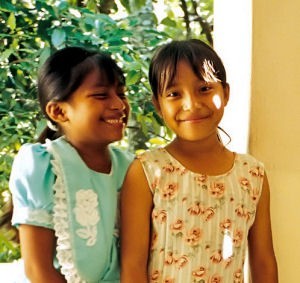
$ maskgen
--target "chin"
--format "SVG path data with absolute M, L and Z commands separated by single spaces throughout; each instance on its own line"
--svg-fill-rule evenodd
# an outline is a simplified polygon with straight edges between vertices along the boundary
M 116 142 L 122 140 L 124 136 L 123 134 L 121 135 L 120 135 L 110 139 L 110 143 Z

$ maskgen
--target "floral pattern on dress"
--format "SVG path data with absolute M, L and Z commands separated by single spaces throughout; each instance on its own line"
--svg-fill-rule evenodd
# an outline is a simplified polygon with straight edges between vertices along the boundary
M 98 210 L 98 198 L 96 193 L 91 189 L 85 190 L 80 190 L 76 192 L 76 205 L 73 210 L 75 214 L 76 221 L 83 227 L 76 230 L 76 234 L 81 238 L 86 240 L 86 246 L 92 246 L 96 243 L 97 237 L 97 223 L 99 222 L 100 218 Z
M 254 222 L 257 204 L 261 193 L 264 173 L 264 165 L 249 155 L 236 154 L 233 168 L 223 175 L 215 176 L 194 173 L 188 170 L 174 158 L 163 147 L 155 150 L 145 152 L 138 157 L 142 163 L 153 196 L 152 227 L 151 246 L 149 264 L 149 279 L 151 283 L 164 283 L 168 282 L 177 283 L 187 282 L 192 283 L 196 282 L 203 283 L 240 283 L 244 282 L 243 268 L 247 246 L 247 237 L 249 230 Z

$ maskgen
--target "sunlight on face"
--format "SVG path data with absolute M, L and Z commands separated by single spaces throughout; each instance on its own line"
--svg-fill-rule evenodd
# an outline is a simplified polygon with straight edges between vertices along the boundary
M 213 99 L 212 99 L 214 104 L 218 110 L 219 108 L 220 110 L 221 104 L 221 99 L 219 95 L 217 94 L 216 93 L 213 97 Z

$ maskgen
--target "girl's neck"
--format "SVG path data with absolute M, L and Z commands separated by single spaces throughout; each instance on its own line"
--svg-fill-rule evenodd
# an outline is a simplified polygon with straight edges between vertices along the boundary
M 107 147 L 105 151 L 79 151 L 77 150 L 79 154 L 85 163 L 87 167 L 94 171 L 107 174 L 111 172 L 111 161 L 110 154 L 108 149 Z
M 111 158 L 108 145 L 99 145 L 83 144 L 75 143 L 71 141 L 67 140 L 76 150 L 88 168 L 89 168 L 94 171 L 101 173 L 105 173 L 107 174 L 111 172 Z
M 177 137 L 166 147 L 167 149 L 168 150 L 176 152 L 187 155 L 187 156 L 192 155 L 192 156 L 197 155 L 208 155 L 217 154 L 225 149 L 224 145 L 222 143 L 219 139 L 217 135 L 218 134 L 215 134 L 203 140 L 199 141 L 192 141 L 184 140 L 178 137 Z
M 235 154 L 228 150 L 220 141 L 217 136 L 212 136 L 208 139 L 204 141 L 192 142 L 184 140 L 177 138 L 167 146 L 166 145 L 166 150 L 187 169 L 196 173 L 200 173 L 210 175 L 219 175 L 225 173 L 231 169 L 235 158 Z

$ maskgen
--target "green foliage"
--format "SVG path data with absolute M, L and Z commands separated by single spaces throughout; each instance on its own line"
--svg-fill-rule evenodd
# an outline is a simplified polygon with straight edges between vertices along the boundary
M 11 262 L 20 258 L 20 248 L 18 243 L 12 240 L 11 239 L 12 229 L 5 229 L 5 227 L 1 227 L 0 230 L 0 263 L 2 263 Z
M 169 5 L 164 7 L 167 16 L 159 20 L 153 10 L 152 2 L 144 0 L 120 0 L 128 14 L 125 18 L 119 18 L 115 14 L 108 15 L 99 12 L 105 5 L 113 11 L 118 10 L 115 1 L 94 0 L 86 1 L 86 6 L 77 6 L 80 1 L 68 0 L 0 0 L 0 172 L 0 226 L 3 226 L 0 230 L 0 261 L 10 261 L 20 256 L 18 245 L 15 241 L 15 235 L 13 229 L 4 226 L 3 219 L 6 219 L 7 208 L 10 198 L 8 187 L 8 180 L 13 159 L 22 144 L 35 141 L 45 124 L 43 117 L 40 113 L 36 97 L 36 81 L 38 69 L 52 52 L 67 46 L 83 46 L 88 48 L 105 50 L 111 53 L 125 72 L 128 89 L 128 95 L 132 110 L 132 117 L 125 139 L 128 143 L 130 150 L 144 149 L 164 142 L 172 135 L 163 125 L 161 120 L 154 110 L 151 100 L 151 91 L 147 80 L 148 64 L 153 51 L 156 47 L 170 38 L 182 38 L 186 36 L 183 19 L 177 19 Z M 207 5 L 213 1 L 206 0 Z
M 0 263 L 5 262 L 9 262 L 19 258 L 20 256 L 20 248 L 17 239 L 17 234 L 16 229 L 12 228 L 8 220 L 11 218 L 11 202 L 5 198 L 0 200 L 3 201 L 1 202 L 5 201 L 5 203 L 2 203 L 0 207 L 1 207 L 0 211 L 2 216 L 0 220 Z
M 160 21 L 164 26 L 164 31 L 170 34 L 171 33 L 173 38 L 179 39 L 186 38 L 190 38 L 195 37 L 203 40 L 213 45 L 212 33 L 213 31 L 213 0 L 187 0 L 183 1 L 173 0 L 169 0 L 167 5 L 165 5 L 164 9 L 165 13 L 165 17 Z

